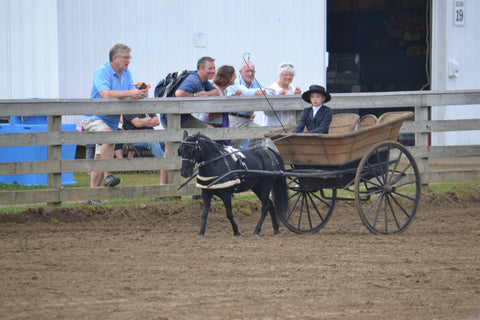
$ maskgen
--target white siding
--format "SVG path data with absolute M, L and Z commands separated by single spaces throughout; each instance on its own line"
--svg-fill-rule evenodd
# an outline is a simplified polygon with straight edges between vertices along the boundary
M 0 99 L 19 98 L 54 98 L 59 96 L 57 28 L 57 0 L 0 0 L 0 43 L 2 55 L 0 62 L 0 69 L 6 73 L 0 79 Z
M 64 0 L 58 2 L 59 19 L 60 75 L 60 97 L 89 97 L 92 74 L 97 67 L 108 60 L 108 52 L 115 43 L 121 42 L 131 46 L 133 58 L 130 67 L 135 81 L 149 82 L 153 86 L 169 72 L 184 69 L 196 69 L 196 62 L 201 56 L 208 55 L 215 58 L 217 67 L 227 63 L 238 69 L 244 53 L 249 52 L 256 65 L 258 78 L 267 85 L 277 80 L 276 66 L 283 61 L 292 61 L 297 69 L 296 81 L 304 90 L 312 83 L 325 84 L 325 1 L 310 0 L 294 3 L 287 1 L 254 1 L 250 0 L 239 2 L 216 0 L 205 2 L 192 0 L 168 1 L 142 0 L 138 1 L 96 0 Z M 202 34 L 206 46 L 196 46 L 194 41 L 196 34 Z
M 480 20 L 476 18 L 480 12 L 480 1 L 472 0 L 463 0 L 465 4 L 465 25 L 461 27 L 454 25 L 454 0 L 438 0 L 433 3 L 433 47 L 432 90 L 463 90 L 480 88 L 480 59 L 478 59 L 478 53 L 480 46 L 478 39 L 480 32 Z M 475 105 L 457 106 L 432 107 L 432 119 L 436 120 L 480 118 L 480 106 Z M 461 145 L 478 144 L 480 137 L 480 131 L 470 131 L 466 132 L 458 132 L 436 133 L 432 134 L 432 145 Z M 458 76 L 449 77 L 448 70 L 449 60 L 458 63 L 459 69 Z

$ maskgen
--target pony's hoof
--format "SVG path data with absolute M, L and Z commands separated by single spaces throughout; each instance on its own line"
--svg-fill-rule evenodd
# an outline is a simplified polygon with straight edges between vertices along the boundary
M 280 231 L 278 230 L 274 230 L 274 235 L 280 234 Z
M 253 236 L 256 237 L 260 237 L 260 236 L 259 232 L 253 232 Z
M 236 236 L 234 237 L 241 238 L 241 234 L 239 233 L 237 233 L 233 235 Z
M 205 237 L 204 234 L 199 234 L 201 233 L 197 234 L 197 237 L 201 239 L 203 239 Z

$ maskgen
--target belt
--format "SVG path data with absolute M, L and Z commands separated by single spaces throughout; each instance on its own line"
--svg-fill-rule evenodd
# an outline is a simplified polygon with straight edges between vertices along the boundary
M 251 118 L 251 116 L 243 114 L 237 113 L 231 113 L 233 112 L 229 113 L 230 115 L 239 117 L 249 119 Z

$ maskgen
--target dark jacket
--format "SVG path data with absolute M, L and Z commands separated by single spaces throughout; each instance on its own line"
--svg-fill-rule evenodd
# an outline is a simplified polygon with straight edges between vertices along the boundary
M 332 120 L 332 110 L 328 107 L 323 104 L 316 114 L 313 118 L 313 108 L 311 107 L 305 108 L 302 113 L 301 117 L 297 126 L 291 133 L 298 133 L 302 132 L 306 126 L 308 133 L 323 133 L 327 134 L 329 129 L 330 124 Z

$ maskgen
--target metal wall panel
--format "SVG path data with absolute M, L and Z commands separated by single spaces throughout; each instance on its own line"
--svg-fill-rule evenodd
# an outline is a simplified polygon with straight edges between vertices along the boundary
M 0 99 L 21 98 L 55 98 L 59 96 L 58 84 L 59 80 L 58 75 L 57 17 L 56 0 L 0 0 L 0 43 L 2 50 L 2 59 L 0 59 L 0 68 L 7 74 L 0 79 Z
M 433 11 L 432 18 L 433 22 L 432 85 L 432 90 L 464 90 L 480 88 L 480 61 L 477 56 L 480 45 L 478 38 L 480 31 L 480 20 L 476 18 L 480 10 L 480 1 L 470 0 L 457 1 L 453 0 L 439 0 L 433 2 Z M 432 120 L 465 119 L 480 118 L 480 105 L 470 105 L 466 106 L 432 107 Z M 480 136 L 480 131 L 432 133 L 432 145 L 463 145 L 478 144 Z M 465 8 L 465 20 L 463 26 L 459 26 L 454 23 L 455 15 L 455 5 L 459 2 L 463 3 Z M 454 64 L 458 64 L 458 74 L 453 77 L 451 68 Z
M 188 0 L 174 1 L 154 0 L 126 1 L 64 0 L 58 2 L 60 65 L 60 97 L 88 97 L 94 70 L 108 59 L 108 52 L 115 43 L 122 42 L 131 47 L 133 58 L 130 67 L 135 81 L 144 81 L 154 85 L 169 72 L 184 69 L 196 69 L 196 62 L 201 56 L 208 55 L 216 58 L 216 65 L 230 64 L 239 69 L 244 52 L 249 52 L 257 67 L 257 75 L 267 86 L 278 79 L 276 72 L 277 65 L 283 61 L 292 61 L 297 69 L 296 83 L 305 89 L 312 83 L 325 84 L 325 1 L 311 0 L 294 3 L 290 1 L 245 1 L 239 2 L 215 0 L 207 2 Z

